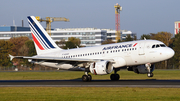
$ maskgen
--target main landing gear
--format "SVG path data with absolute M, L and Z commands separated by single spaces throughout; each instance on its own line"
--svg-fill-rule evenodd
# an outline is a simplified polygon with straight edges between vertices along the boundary
M 118 81 L 120 79 L 120 75 L 116 73 L 118 72 L 116 71 L 119 71 L 119 69 L 114 69 L 114 74 L 111 74 L 110 79 L 113 81 Z
M 88 75 L 89 69 L 90 68 L 86 68 L 85 71 L 85 73 L 82 77 L 82 81 L 87 82 L 87 81 L 91 81 L 92 80 L 92 76 L 89 74 Z
M 92 80 L 92 76 L 89 74 L 87 75 L 83 75 L 82 77 L 82 81 L 87 82 L 87 81 L 91 81 Z
M 91 81 L 92 80 L 92 76 L 89 74 L 88 75 L 89 71 L 87 67 L 85 70 L 85 73 L 82 77 L 82 81 L 87 82 Z M 121 70 L 119 69 L 114 69 L 114 74 L 112 74 L 110 75 L 110 79 L 113 81 L 118 81 L 120 79 L 120 75 L 116 73 L 118 72 L 117 71 Z

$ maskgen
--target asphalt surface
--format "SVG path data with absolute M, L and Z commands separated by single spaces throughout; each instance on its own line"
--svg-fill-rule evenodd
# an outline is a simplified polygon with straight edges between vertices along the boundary
M 161 87 L 176 88 L 180 88 L 180 80 L 160 80 L 152 79 L 149 79 L 145 80 L 121 80 L 117 81 L 105 80 L 93 80 L 90 82 L 84 82 L 80 80 L 0 80 L 0 87 Z

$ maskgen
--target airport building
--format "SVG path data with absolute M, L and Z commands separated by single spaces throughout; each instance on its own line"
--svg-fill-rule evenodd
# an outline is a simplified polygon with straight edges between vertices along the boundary
M 67 41 L 69 37 L 75 37 L 80 39 L 81 41 L 81 45 L 86 46 L 88 46 L 101 45 L 103 41 L 107 40 L 108 39 L 112 39 L 114 42 L 116 38 L 115 32 L 117 31 L 110 29 L 106 29 L 88 28 L 72 28 L 62 29 L 56 28 L 56 29 L 51 31 L 51 36 L 52 38 L 55 42 L 58 41 L 64 40 Z M 9 27 L 5 27 L 1 28 L 0 26 L 0 40 L 7 40 L 13 37 L 17 37 L 26 36 L 32 39 L 32 36 L 29 27 L 17 27 L 11 26 Z M 129 33 L 133 39 L 136 35 L 136 34 L 131 32 L 131 31 L 122 30 L 121 33 L 121 39 L 124 40 Z
M 30 31 L 30 27 L 26 27 L 14 26 L 1 26 L 0 29 L 0 40 L 7 40 L 13 37 L 17 37 L 26 36 L 30 38 L 31 40 L 32 38 Z
M 30 31 L 30 27 L 26 27 L 14 26 L 1 26 L 0 28 L 0 32 L 7 32 L 20 31 Z
M 121 39 L 122 41 L 126 39 L 127 35 L 128 35 L 132 36 L 130 37 L 134 39 L 136 37 L 136 33 L 134 33 L 130 31 L 124 30 L 119 31 L 121 32 Z M 112 39 L 112 41 L 116 41 L 116 30 L 108 29 L 102 29 L 108 31 L 106 32 L 107 34 L 107 39 Z
M 55 30 L 51 32 L 51 36 L 54 41 L 59 41 L 65 39 L 67 41 L 69 37 L 75 37 L 80 39 L 81 41 L 81 45 L 86 46 L 102 45 L 101 44 L 102 42 L 106 40 L 107 40 L 106 32 L 108 31 L 104 30 L 103 30 L 95 28 L 75 28 L 61 29 L 57 29 L 59 28 L 55 29 Z

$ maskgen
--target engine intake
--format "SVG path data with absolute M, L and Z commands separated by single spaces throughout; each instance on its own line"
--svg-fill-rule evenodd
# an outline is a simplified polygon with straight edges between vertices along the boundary
M 99 75 L 103 75 L 111 73 L 113 70 L 113 66 L 111 62 L 107 61 L 98 61 L 100 62 L 95 62 L 90 64 L 90 71 L 92 74 Z

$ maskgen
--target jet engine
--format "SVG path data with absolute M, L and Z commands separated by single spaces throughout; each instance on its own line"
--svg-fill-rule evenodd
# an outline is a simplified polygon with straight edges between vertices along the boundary
M 103 75 L 111 73 L 113 70 L 113 66 L 111 62 L 107 61 L 98 61 L 100 62 L 95 62 L 90 64 L 90 71 L 92 74 L 99 75 Z
M 129 71 L 133 71 L 138 74 L 144 74 L 148 73 L 147 67 L 144 65 L 138 65 L 140 66 L 132 67 L 128 67 L 127 70 Z M 154 63 L 152 66 L 151 64 L 150 70 L 151 74 L 154 70 L 155 66 Z

